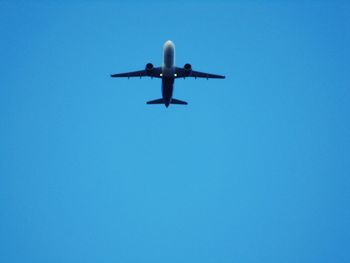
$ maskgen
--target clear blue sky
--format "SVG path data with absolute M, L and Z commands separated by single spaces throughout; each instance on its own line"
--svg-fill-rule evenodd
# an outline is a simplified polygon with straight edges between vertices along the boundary
M 345 1 L 207 1 L 141 1 L 125 3 L 114 1 L 0 1 L 0 8 L 0 136 L 0 262 L 40 262 L 195 263 L 267 262 L 271 263 L 350 262 L 350 117 L 349 91 L 350 53 L 350 4 Z M 227 75 L 226 80 L 176 80 L 175 97 L 189 102 L 188 106 L 145 105 L 145 101 L 160 98 L 160 81 L 155 79 L 110 79 L 109 74 L 142 69 L 148 61 L 158 66 L 162 60 L 162 44 L 170 38 L 176 45 L 176 64 L 181 66 L 189 61 L 196 70 Z

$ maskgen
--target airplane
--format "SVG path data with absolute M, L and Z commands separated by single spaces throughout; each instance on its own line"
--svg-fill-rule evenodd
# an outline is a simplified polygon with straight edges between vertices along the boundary
M 225 76 L 206 73 L 192 70 L 192 65 L 188 63 L 185 64 L 183 68 L 177 67 L 175 65 L 175 44 L 169 40 L 164 43 L 163 50 L 163 65 L 160 67 L 154 67 L 152 63 L 147 63 L 144 70 L 116 74 L 112 74 L 111 77 L 115 78 L 126 77 L 128 78 L 133 77 L 145 77 L 158 78 L 162 79 L 162 98 L 154 100 L 148 101 L 147 104 L 164 104 L 166 108 L 171 104 L 185 105 L 189 104 L 187 102 L 176 99 L 172 97 L 173 95 L 174 81 L 178 78 L 185 78 L 189 77 L 200 78 L 207 78 L 224 79 Z

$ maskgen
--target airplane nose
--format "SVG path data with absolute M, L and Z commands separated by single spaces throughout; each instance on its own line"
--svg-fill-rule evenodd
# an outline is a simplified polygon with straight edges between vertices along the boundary
M 172 41 L 171 40 L 167 40 L 164 44 L 164 47 L 173 47 L 174 45 Z

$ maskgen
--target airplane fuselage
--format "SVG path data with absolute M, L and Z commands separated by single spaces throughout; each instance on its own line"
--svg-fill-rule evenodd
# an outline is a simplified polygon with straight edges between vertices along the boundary
M 162 94 L 165 106 L 168 107 L 171 101 L 173 94 L 175 75 L 175 47 L 172 41 L 166 41 L 163 48 L 163 55 L 162 76 Z

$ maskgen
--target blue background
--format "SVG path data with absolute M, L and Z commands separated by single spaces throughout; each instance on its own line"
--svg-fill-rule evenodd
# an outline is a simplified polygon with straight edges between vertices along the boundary
M 344 1 L 182 1 L 178 2 L 140 1 L 125 3 L 114 1 L 60 1 L 49 3 L 38 1 L 0 1 L 0 75 L 0 262 L 192 262 L 350 262 L 350 135 L 349 131 L 350 5 Z M 142 69 L 148 61 L 160 66 L 162 59 L 162 45 L 169 38 L 176 44 L 176 64 L 182 66 L 189 61 L 196 70 L 226 75 L 226 80 L 183 79 L 175 81 L 175 97 L 189 102 L 188 106 L 171 105 L 168 109 L 161 105 L 146 105 L 145 101 L 160 98 L 160 81 L 156 79 L 110 79 L 109 74 Z

